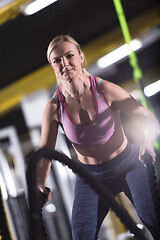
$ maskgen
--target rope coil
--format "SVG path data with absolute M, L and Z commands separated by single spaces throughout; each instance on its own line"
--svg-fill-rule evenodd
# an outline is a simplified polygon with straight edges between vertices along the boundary
M 38 163 L 41 158 L 45 158 L 57 160 L 63 164 L 67 165 L 70 168 L 81 177 L 86 180 L 86 181 L 95 191 L 99 195 L 100 195 L 110 204 L 111 208 L 116 214 L 124 225 L 130 232 L 134 234 L 135 238 L 139 240 L 147 240 L 146 235 L 145 237 L 143 233 L 136 225 L 136 224 L 128 213 L 125 208 L 119 206 L 119 205 L 111 194 L 99 180 L 88 172 L 78 162 L 74 161 L 68 157 L 64 154 L 53 150 L 49 148 L 42 148 L 34 152 L 29 162 L 27 173 L 28 189 L 29 203 L 31 215 L 31 240 L 48 240 L 44 225 L 41 212 L 42 206 L 37 204 L 39 200 L 36 193 L 37 192 L 36 175 L 36 171 Z

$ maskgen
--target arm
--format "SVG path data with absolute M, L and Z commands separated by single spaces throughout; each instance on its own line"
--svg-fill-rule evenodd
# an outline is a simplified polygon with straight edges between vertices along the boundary
M 154 144 L 158 134 L 158 121 L 153 114 L 139 103 L 123 89 L 117 85 L 109 82 L 107 81 L 102 81 L 101 87 L 103 95 L 110 106 L 123 112 L 131 118 L 134 119 L 139 122 L 142 126 L 144 130 L 144 140 L 140 148 L 139 158 L 141 161 L 144 154 L 146 152 L 150 154 L 154 164 L 156 156 L 154 149 Z
M 40 148 L 44 147 L 48 147 L 54 149 L 55 147 L 58 129 L 58 124 L 59 126 L 58 119 L 58 115 L 57 106 L 52 99 L 48 102 L 48 103 L 44 111 L 42 123 L 41 137 L 40 142 Z M 51 160 L 42 158 L 38 166 L 37 173 L 37 182 L 39 190 L 47 195 L 48 195 L 48 199 L 50 197 L 44 186 L 46 180 L 49 174 L 51 165 Z

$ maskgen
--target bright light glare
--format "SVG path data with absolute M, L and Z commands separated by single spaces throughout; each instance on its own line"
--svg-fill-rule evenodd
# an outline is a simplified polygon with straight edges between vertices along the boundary
M 152 96 L 158 92 L 160 91 L 160 80 L 157 81 L 149 85 L 144 88 L 144 94 L 148 97 Z
M 137 224 L 137 227 L 142 230 L 144 227 L 142 224 Z
M 35 0 L 35 1 L 31 3 L 24 8 L 23 13 L 27 15 L 31 15 L 37 12 L 51 4 L 57 1 L 58 0 Z
M 136 39 L 133 40 L 129 43 L 131 44 L 125 44 L 109 53 L 104 56 L 97 61 L 97 63 L 98 67 L 103 68 L 105 68 L 114 63 L 127 56 L 131 53 L 131 49 L 133 51 L 135 51 L 142 47 L 142 42 L 140 40 Z
M 52 213 L 56 211 L 56 208 L 54 204 L 48 204 L 46 207 L 46 211 Z

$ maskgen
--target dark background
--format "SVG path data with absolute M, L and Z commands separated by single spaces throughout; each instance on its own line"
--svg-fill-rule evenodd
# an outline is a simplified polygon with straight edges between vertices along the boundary
M 43 10 L 31 16 L 25 16 L 21 13 L 15 18 L 7 21 L 0 26 L 0 90 L 6 88 L 11 84 L 16 83 L 17 80 L 29 74 L 47 64 L 46 53 L 48 45 L 52 38 L 59 34 L 71 34 L 79 43 L 82 47 L 104 35 L 119 27 L 119 23 L 113 2 L 110 0 L 59 0 Z M 160 39 L 149 45 L 138 53 L 138 61 L 143 73 L 150 72 L 157 77 L 160 73 L 159 67 L 160 65 Z M 121 0 L 128 23 L 129 22 L 154 8 L 159 8 L 160 4 L 159 0 Z M 21 110 L 18 105 L 13 109 L 11 109 L 1 115 L 0 128 L 2 128 L 11 124 L 15 125 L 20 135 L 24 134 L 27 130 L 24 121 Z M 107 74 L 107 70 L 99 75 L 111 81 L 120 84 L 127 81 L 132 78 L 133 72 L 128 60 L 127 58 L 126 60 L 116 66 L 116 71 L 112 74 Z M 155 106 L 158 110 L 157 104 L 159 101 L 158 93 L 152 100 L 150 99 Z M 156 24 L 157 32 L 160 24 Z M 148 29 L 149 25 L 150 19 L 148 19 Z M 96 51 L 96 49 L 92 49 L 92 51 Z M 158 115 L 160 113 L 156 110 Z

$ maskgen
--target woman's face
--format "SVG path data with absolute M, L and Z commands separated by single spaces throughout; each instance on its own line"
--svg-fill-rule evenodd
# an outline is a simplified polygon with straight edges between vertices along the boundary
M 84 54 L 81 52 L 80 54 L 79 52 L 74 44 L 70 42 L 63 42 L 59 44 L 58 45 L 51 53 L 50 56 L 51 65 L 53 68 L 59 79 L 66 80 L 70 80 L 76 77 L 80 74 L 82 74 L 82 65 L 84 61 Z

